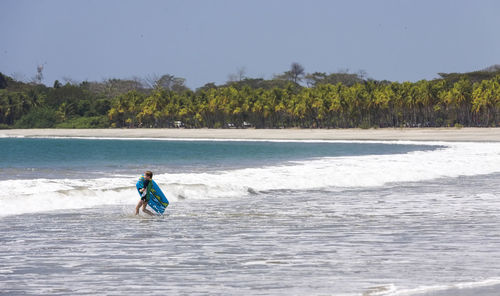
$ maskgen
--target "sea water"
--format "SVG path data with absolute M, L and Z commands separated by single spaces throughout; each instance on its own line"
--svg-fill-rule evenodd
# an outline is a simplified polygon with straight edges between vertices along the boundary
M 0 138 L 0 295 L 135 295 L 141 293 L 151 295 L 499 295 L 500 288 L 500 143 L 290 141 L 128 140 L 110 139 Z M 144 170 L 152 170 L 156 181 L 171 202 L 163 217 L 134 216 L 134 208 L 139 199 L 134 183 Z

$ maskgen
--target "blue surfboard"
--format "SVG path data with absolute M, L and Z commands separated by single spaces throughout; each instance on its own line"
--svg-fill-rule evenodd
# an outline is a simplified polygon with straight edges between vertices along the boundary
M 160 188 L 154 180 L 152 180 L 152 186 L 150 191 L 149 194 L 148 204 L 153 210 L 159 214 L 163 214 L 166 208 L 169 204 L 169 202 Z M 137 182 L 136 185 L 137 190 L 139 194 L 140 197 L 141 195 L 141 191 L 140 193 L 139 189 L 143 188 L 145 179 L 144 180 L 144 175 L 142 175 Z

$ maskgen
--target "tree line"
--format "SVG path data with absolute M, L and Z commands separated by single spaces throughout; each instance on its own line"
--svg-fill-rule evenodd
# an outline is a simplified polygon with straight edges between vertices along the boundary
M 0 128 L 88 128 L 125 127 L 129 128 L 148 127 L 152 128 L 182 126 L 189 128 L 223 128 L 252 126 L 256 128 L 340 128 L 405 127 L 498 126 L 500 121 L 500 68 L 496 66 L 482 71 L 466 73 L 439 73 L 439 79 L 410 82 L 379 81 L 366 78 L 366 73 L 305 73 L 303 67 L 294 62 L 289 70 L 269 80 L 246 78 L 241 71 L 236 78 L 223 85 L 208 84 L 196 90 L 191 90 L 184 85 L 184 79 L 170 75 L 149 78 L 143 81 L 112 79 L 101 82 L 67 82 L 63 84 L 56 80 L 51 88 L 37 82 L 25 83 L 0 73 Z

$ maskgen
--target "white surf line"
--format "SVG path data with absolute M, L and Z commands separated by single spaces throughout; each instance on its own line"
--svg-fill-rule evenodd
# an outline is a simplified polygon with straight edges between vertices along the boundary
M 425 293 L 433 292 L 437 292 L 455 289 L 471 289 L 475 288 L 492 286 L 496 285 L 500 285 L 500 277 L 495 277 L 493 278 L 485 279 L 485 280 L 466 282 L 439 285 L 427 286 L 423 286 L 415 288 L 407 289 L 400 289 L 394 288 L 389 291 L 385 291 L 378 294 L 371 294 L 369 295 L 392 296 L 404 296 L 417 295 Z
M 431 145 L 440 146 L 452 144 L 482 143 L 484 142 L 473 142 L 467 141 L 463 142 L 453 141 L 402 140 L 332 140 L 310 139 L 264 139 L 250 138 L 246 139 L 232 138 L 176 138 L 131 137 L 118 137 L 76 136 L 23 136 L 17 135 L 13 136 L 9 135 L 0 135 L 0 138 L 16 138 L 39 139 L 71 139 L 94 140 L 112 140 L 135 141 L 150 141 L 195 142 L 265 142 L 288 143 L 335 143 L 384 144 L 415 145 Z

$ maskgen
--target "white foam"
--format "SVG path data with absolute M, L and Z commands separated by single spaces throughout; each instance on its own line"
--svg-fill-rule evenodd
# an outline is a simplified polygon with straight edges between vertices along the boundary
M 326 189 L 336 187 L 356 187 L 381 186 L 391 182 L 421 181 L 445 177 L 452 177 L 494 173 L 500 171 L 500 144 L 481 143 L 448 144 L 447 148 L 438 149 L 433 151 L 423 151 L 392 155 L 375 155 L 348 157 L 337 157 L 323 158 L 315 160 L 291 162 L 286 165 L 258 168 L 251 168 L 207 174 L 162 174 L 155 177 L 163 183 L 175 183 L 182 191 L 182 186 L 198 184 L 204 191 L 215 194 L 221 190 L 226 191 L 231 194 L 235 192 L 246 192 L 250 188 L 256 191 L 261 191 L 287 189 L 301 190 L 314 189 Z
M 441 145 L 446 147 L 430 151 L 420 151 L 403 154 L 354 156 L 348 157 L 331 157 L 305 161 L 290 162 L 282 165 L 202 173 L 155 174 L 155 179 L 171 202 L 180 198 L 193 199 L 228 198 L 240 198 L 259 191 L 280 190 L 304 190 L 315 189 L 334 190 L 340 187 L 358 187 L 381 186 L 393 182 L 414 182 L 446 177 L 468 176 L 500 172 L 500 143 L 464 143 L 418 142 L 418 144 Z M 105 204 L 133 204 L 139 199 L 135 190 L 136 177 L 116 177 L 95 179 L 65 179 L 55 180 L 45 179 L 0 181 L 0 215 L 40 212 L 55 209 L 74 209 L 97 206 Z
M 427 293 L 458 289 L 471 289 L 492 286 L 496 285 L 500 285 L 500 278 L 496 277 L 482 280 L 449 284 L 445 285 L 422 286 L 420 287 L 408 289 L 399 289 L 395 287 L 389 291 L 379 293 L 373 295 L 388 296 L 405 296 L 418 295 Z
M 404 140 L 333 140 L 311 139 L 267 139 L 249 138 L 245 139 L 235 138 L 184 138 L 178 137 L 174 138 L 164 137 L 160 138 L 156 137 L 113 137 L 105 136 L 101 137 L 93 136 L 38 136 L 10 135 L 0 134 L 0 137 L 5 138 L 24 138 L 47 139 L 69 139 L 104 140 L 136 141 L 174 141 L 197 142 L 265 142 L 288 143 L 367 143 L 390 144 L 420 145 L 425 142 Z
M 55 210 L 77 209 L 93 207 L 101 205 L 114 205 L 129 204 L 137 202 L 137 193 L 135 190 L 135 179 L 131 178 L 112 178 L 110 179 L 62 179 L 58 180 L 50 179 L 18 180 L 12 180 L 0 181 L 0 187 L 4 189 L 0 191 L 0 216 L 41 212 Z

